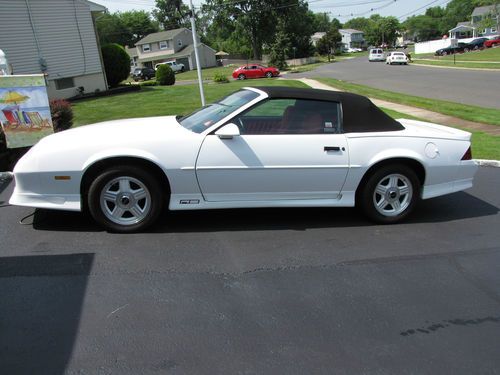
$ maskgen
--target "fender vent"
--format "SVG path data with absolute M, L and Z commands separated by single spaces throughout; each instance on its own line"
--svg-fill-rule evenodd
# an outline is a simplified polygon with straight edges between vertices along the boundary
M 465 160 L 472 160 L 472 153 L 471 146 L 469 146 L 469 147 L 461 159 L 462 161 Z

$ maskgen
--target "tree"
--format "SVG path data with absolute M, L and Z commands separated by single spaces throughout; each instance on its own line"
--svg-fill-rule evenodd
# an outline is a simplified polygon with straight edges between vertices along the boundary
M 128 11 L 126 12 L 116 12 L 112 14 L 105 14 L 97 19 L 96 24 L 101 45 L 105 45 L 111 43 L 115 43 L 124 46 L 132 46 L 139 40 L 151 33 L 159 31 L 158 23 L 151 20 L 149 12 L 141 11 Z
M 239 39 L 245 45 L 250 48 L 254 59 L 260 59 L 262 54 L 262 47 L 265 42 L 272 42 L 273 32 L 276 27 L 272 9 L 275 4 L 271 4 L 266 0 L 244 0 L 236 2 L 231 0 L 208 0 L 204 6 L 203 10 L 211 13 L 213 17 L 213 26 L 228 31 L 231 39 Z
M 130 72 L 130 58 L 128 54 L 123 47 L 117 44 L 108 44 L 102 47 L 102 56 L 107 80 L 109 87 L 115 87 L 121 82 L 127 78 Z
M 148 12 L 142 10 L 138 11 L 134 10 L 132 11 L 127 11 L 122 13 L 118 13 L 118 16 L 121 20 L 123 24 L 127 29 L 131 36 L 128 45 L 132 46 L 138 41 L 143 38 L 149 34 L 154 33 L 159 31 L 159 27 L 158 22 L 153 21 L 150 16 Z
M 96 26 L 98 33 L 100 44 L 103 46 L 107 44 L 114 43 L 118 44 L 122 46 L 128 45 L 133 40 L 133 36 L 117 13 L 112 14 L 105 14 L 100 17 L 96 21 Z
M 327 55 L 330 62 L 330 57 L 337 49 L 342 40 L 342 36 L 338 30 L 334 25 L 331 25 L 325 36 L 322 37 L 318 42 L 316 46 L 318 52 L 322 55 Z
M 270 59 L 269 63 L 274 66 L 281 70 L 285 69 L 287 66 L 286 60 L 287 54 L 290 48 L 290 40 L 286 31 L 285 27 L 285 23 L 283 19 L 279 19 L 274 40 L 271 46 L 269 55 Z
M 370 19 L 362 17 L 357 17 L 359 18 L 354 18 L 348 21 L 344 24 L 344 28 L 347 28 L 354 29 L 362 31 L 366 33 L 371 25 L 372 21 Z
M 175 29 L 183 27 L 190 28 L 189 12 L 189 8 L 187 5 L 183 4 L 181 0 L 156 0 L 156 7 L 152 12 L 155 19 L 160 23 L 164 30 L 168 30 Z
M 314 13 L 310 12 L 313 14 L 314 20 L 314 24 L 313 24 L 315 33 L 316 32 L 327 32 L 330 26 L 331 21 L 330 18 L 327 13 Z

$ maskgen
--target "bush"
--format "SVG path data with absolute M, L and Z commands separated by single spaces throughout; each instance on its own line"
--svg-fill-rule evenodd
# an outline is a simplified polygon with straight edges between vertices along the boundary
M 174 85 L 175 83 L 175 74 L 171 68 L 168 64 L 161 64 L 156 71 L 156 81 L 158 85 Z
M 54 131 L 58 132 L 69 129 L 73 124 L 73 111 L 70 103 L 65 100 L 58 99 L 56 100 L 51 100 L 49 104 L 50 104 L 50 108 L 53 125 Z
M 108 84 L 111 88 L 116 87 L 119 83 L 128 78 L 130 71 L 130 58 L 128 54 L 123 47 L 117 44 L 108 44 L 102 47 L 102 56 L 107 80 Z
M 228 83 L 229 81 L 226 75 L 225 75 L 222 73 L 218 72 L 214 74 L 214 79 L 213 77 L 214 82 L 219 83 Z

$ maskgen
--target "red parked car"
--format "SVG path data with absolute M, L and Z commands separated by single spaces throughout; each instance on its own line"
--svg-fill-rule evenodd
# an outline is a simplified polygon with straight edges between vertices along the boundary
M 260 65 L 245 65 L 247 66 L 242 66 L 234 70 L 232 74 L 233 78 L 242 80 L 249 78 L 263 78 L 265 77 L 270 78 L 274 77 L 279 76 L 280 73 L 278 69 L 274 67 L 267 67 Z
M 491 39 L 484 42 L 484 47 L 491 48 L 489 47 L 493 47 L 497 45 L 500 45 L 500 37 L 496 37 L 498 38 Z

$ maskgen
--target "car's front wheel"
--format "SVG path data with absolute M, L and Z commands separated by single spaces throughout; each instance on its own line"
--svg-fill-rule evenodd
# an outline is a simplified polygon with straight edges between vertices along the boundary
M 272 72 L 267 72 L 266 75 L 267 78 L 272 78 L 273 76 Z
M 420 186 L 418 178 L 415 172 L 407 166 L 403 165 L 387 165 L 377 170 L 368 177 L 359 197 L 359 202 L 366 215 L 372 220 L 376 222 L 386 224 L 395 223 L 405 218 L 413 209 L 420 196 Z
M 148 171 L 132 166 L 119 166 L 103 171 L 93 182 L 90 186 L 87 199 L 90 213 L 97 222 L 112 232 L 133 232 L 145 229 L 157 219 L 162 210 L 164 200 L 158 182 Z

